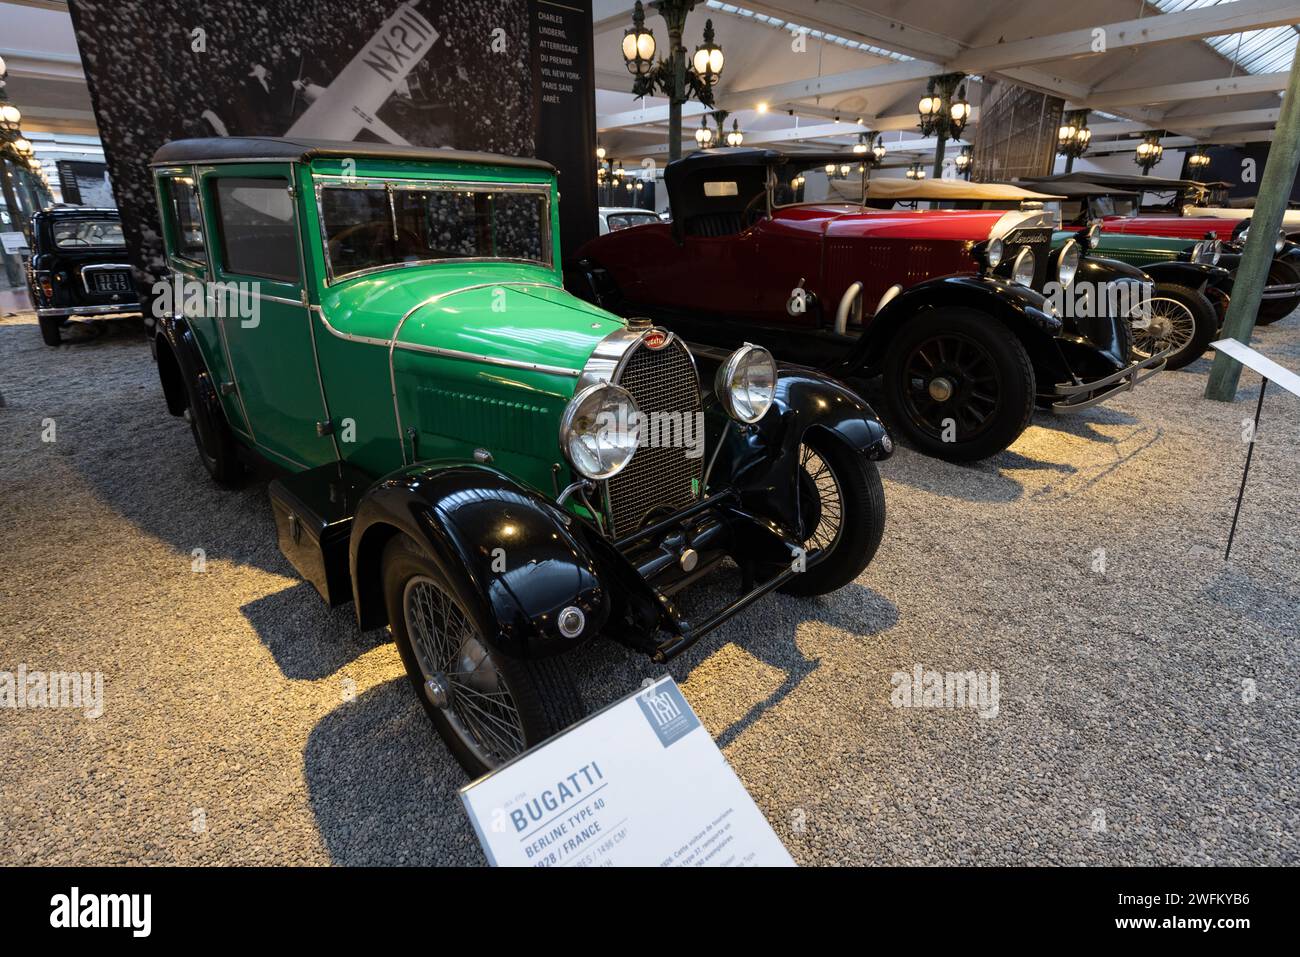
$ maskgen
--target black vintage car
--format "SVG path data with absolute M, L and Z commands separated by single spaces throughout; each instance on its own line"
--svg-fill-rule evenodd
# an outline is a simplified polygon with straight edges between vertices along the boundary
M 125 243 L 117 209 L 56 206 L 37 212 L 32 218 L 32 255 L 27 268 L 29 292 L 37 314 L 43 340 L 48 346 L 59 346 L 61 339 L 61 327 L 72 317 L 100 317 L 141 313 L 139 297 L 126 256 Z

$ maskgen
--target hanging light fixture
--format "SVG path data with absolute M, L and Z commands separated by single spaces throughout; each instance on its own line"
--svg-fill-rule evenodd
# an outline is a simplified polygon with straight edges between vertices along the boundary
M 602 161 L 606 158 L 607 152 L 606 148 L 598 142 L 595 153 L 598 160 Z
M 739 147 L 743 145 L 744 137 L 743 132 L 739 130 L 738 119 L 733 119 L 733 129 L 726 134 L 726 142 L 729 147 Z
M 1162 134 L 1154 131 L 1147 134 L 1135 152 L 1135 163 L 1143 169 L 1143 175 L 1147 175 L 1153 167 L 1159 163 L 1164 149 L 1160 142 Z
M 955 98 L 951 100 L 949 108 L 949 138 L 956 138 L 960 136 L 970 118 L 971 107 L 965 96 L 965 87 L 963 84 Z
M 652 30 L 644 26 L 644 11 L 641 1 L 637 0 L 634 10 L 633 26 L 625 30 L 625 34 L 622 43 L 622 51 L 628 72 L 636 76 L 646 76 L 653 67 L 656 44 Z
M 701 81 L 710 87 L 716 84 L 724 65 L 724 56 L 721 47 L 716 44 L 712 21 L 707 19 L 703 35 L 704 43 L 697 47 L 692 57 L 692 68 Z
M 883 136 L 878 134 L 876 143 L 871 150 L 876 165 L 879 166 L 886 155 L 887 151 L 883 141 Z

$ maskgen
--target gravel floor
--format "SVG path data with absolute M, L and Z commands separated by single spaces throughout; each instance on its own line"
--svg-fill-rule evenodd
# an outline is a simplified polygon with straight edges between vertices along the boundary
M 747 611 L 668 669 L 800 864 L 1300 863 L 1297 811 L 1300 561 L 1295 550 L 1300 402 L 1276 389 L 1269 400 L 1232 562 L 1222 560 L 1258 379 L 1247 372 L 1236 405 L 1202 400 L 1208 360 L 1067 420 L 1040 416 L 1012 450 L 974 467 L 951 466 L 903 450 L 883 466 L 890 520 L 879 556 L 857 583 L 824 600 L 777 597 Z M 0 669 L 102 671 L 106 712 L 95 721 L 69 710 L 0 710 L 0 864 L 169 863 L 240 864 L 483 863 L 455 793 L 465 778 L 433 736 L 383 634 L 356 632 L 349 607 L 330 614 L 278 554 L 264 483 L 225 493 L 208 483 L 183 422 L 167 416 L 139 322 L 105 323 L 56 351 L 43 346 L 30 314 L 0 321 Z M 891 705 L 892 674 L 932 670 L 998 672 L 998 714 Z M 588 702 L 602 705 L 663 670 L 610 645 L 582 653 L 577 663 Z M 1257 332 L 1256 345 L 1291 368 L 1300 368 L 1300 316 Z M 702 604 L 731 594 L 726 575 L 698 593 Z M 195 548 L 206 556 L 206 573 L 194 573 Z

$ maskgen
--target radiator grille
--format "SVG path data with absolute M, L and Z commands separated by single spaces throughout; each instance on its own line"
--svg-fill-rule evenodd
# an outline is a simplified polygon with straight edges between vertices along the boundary
M 1051 228 L 1027 227 L 1013 230 L 1004 239 L 1003 263 L 1014 264 L 1016 257 L 1024 247 L 1030 248 L 1035 257 L 1035 272 L 1032 287 L 1035 291 L 1042 292 L 1048 279 L 1055 279 L 1054 271 L 1049 277 L 1049 270 L 1055 255 L 1051 247 L 1052 233 Z
M 697 498 L 704 456 L 688 457 L 693 449 L 681 439 L 689 437 L 702 444 L 702 429 L 700 389 L 692 358 L 682 342 L 675 338 L 658 351 L 637 344 L 616 382 L 632 395 L 643 415 L 641 443 L 627 468 L 604 484 L 613 537 L 622 537 L 645 525 L 649 519 L 661 517 L 691 505 Z M 658 441 L 652 443 L 652 428 L 657 422 Z M 696 443 L 694 451 L 702 451 L 702 445 Z

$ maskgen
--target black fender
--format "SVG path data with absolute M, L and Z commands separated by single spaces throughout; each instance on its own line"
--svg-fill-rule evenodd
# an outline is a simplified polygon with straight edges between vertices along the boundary
M 879 364 L 889 343 L 904 324 L 924 311 L 948 307 L 974 309 L 988 314 L 1004 324 L 1024 342 L 1032 357 L 1051 347 L 1051 340 L 1063 329 L 1060 318 L 1052 314 L 1043 296 L 1036 291 L 993 275 L 962 274 L 927 280 L 906 289 L 869 320 L 857 344 L 845 357 L 826 370 L 835 377 L 871 376 L 879 372 Z
M 497 470 L 474 464 L 424 465 L 395 472 L 372 485 L 360 499 L 350 534 L 349 563 L 358 622 L 362 630 L 387 624 L 380 563 L 384 546 L 394 534 L 406 534 L 424 546 L 483 630 L 492 649 L 513 657 L 542 657 L 570 650 L 601 631 L 610 613 L 611 595 L 601 579 L 581 521 Z M 578 606 L 586 617 L 583 629 L 573 637 L 562 636 L 556 618 L 567 606 Z
M 773 406 L 759 422 L 747 427 L 724 416 L 712 416 L 722 440 L 708 480 L 710 493 L 727 487 L 739 493 L 744 511 L 771 519 L 802 540 L 801 515 L 797 498 L 800 443 L 810 430 L 821 430 L 853 450 L 875 461 L 890 457 L 894 444 L 877 415 L 857 393 L 826 375 L 816 371 L 782 364 L 778 366 L 779 375 Z
M 1179 261 L 1169 261 L 1158 263 L 1153 263 L 1142 267 L 1157 284 L 1178 284 L 1198 291 L 1216 282 L 1231 278 L 1228 270 L 1211 264 Z
M 209 373 L 192 328 L 184 319 L 169 315 L 157 321 L 151 347 L 158 365 L 159 375 L 169 413 L 176 417 L 182 415 L 191 402 L 185 384 L 186 380 L 194 382 L 206 412 L 215 421 L 223 421 L 225 416 L 218 390 Z

